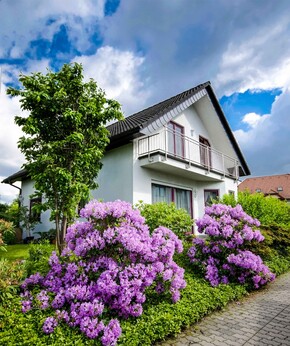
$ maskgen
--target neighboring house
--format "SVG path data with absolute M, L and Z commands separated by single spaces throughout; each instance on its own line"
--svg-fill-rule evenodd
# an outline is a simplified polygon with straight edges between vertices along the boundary
M 262 193 L 266 196 L 272 196 L 281 200 L 285 200 L 290 204 L 290 174 L 280 174 L 282 175 L 277 175 L 257 177 L 248 178 L 239 184 L 238 189 L 240 191 L 247 191 L 247 190 L 251 193 L 257 192 Z
M 105 201 L 120 199 L 134 204 L 141 200 L 146 203 L 152 203 L 162 201 L 175 202 L 177 207 L 186 209 L 193 218 L 201 217 L 204 212 L 204 207 L 212 198 L 219 197 L 226 193 L 237 194 L 238 177 L 248 175 L 250 172 L 209 81 L 184 92 L 132 115 L 123 120 L 108 126 L 111 135 L 110 142 L 103 159 L 103 167 L 99 174 L 98 179 L 99 188 L 91 192 L 92 198 L 101 199 Z M 3 182 L 12 184 L 16 181 L 22 180 L 22 197 L 24 205 L 31 206 L 35 201 L 31 201 L 29 196 L 33 193 L 33 183 L 23 170 L 7 178 Z M 37 226 L 39 230 L 46 230 L 52 226 L 48 224 L 49 213 L 45 212 L 41 217 L 42 224 Z

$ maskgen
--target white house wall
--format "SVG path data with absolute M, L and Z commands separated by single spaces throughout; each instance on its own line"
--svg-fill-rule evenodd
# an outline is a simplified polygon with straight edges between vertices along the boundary
M 28 210 L 30 207 L 30 201 L 31 197 L 30 197 L 34 192 L 34 186 L 33 181 L 32 181 L 28 179 L 23 181 L 22 180 L 22 184 L 21 201 L 22 205 L 28 207 Z M 34 229 L 34 233 L 45 231 L 47 231 L 52 228 L 56 228 L 55 227 L 54 223 L 49 220 L 50 215 L 50 211 L 46 211 L 41 213 L 41 223 L 37 224 Z M 28 235 L 25 229 L 23 229 L 23 238 L 26 238 Z M 33 235 L 37 238 L 38 236 L 35 234 L 31 234 Z
M 216 149 L 233 158 L 237 158 L 237 155 L 221 122 L 208 96 L 205 96 L 195 103 L 193 107 L 200 115 L 200 119 L 205 127 L 207 128 L 208 134 L 208 139 L 210 139 L 210 144 Z
M 101 199 L 105 201 L 112 201 L 119 199 L 127 201 L 131 203 L 133 202 L 133 189 L 132 185 L 133 177 L 133 144 L 129 144 L 112 150 L 106 153 L 102 161 L 103 166 L 98 176 L 97 180 L 99 187 L 95 190 L 91 192 L 92 198 L 97 199 Z
M 195 219 L 203 216 L 204 212 L 204 190 L 218 190 L 220 197 L 231 191 L 237 194 L 237 182 L 233 179 L 226 177 L 223 178 L 219 177 L 219 181 L 209 182 L 202 178 L 198 179 L 191 179 L 177 175 L 169 174 L 164 163 L 164 171 L 141 167 L 138 157 L 138 140 L 135 140 L 134 145 L 133 176 L 133 204 L 141 200 L 146 203 L 152 203 L 152 183 L 163 185 L 171 186 L 192 191 L 192 198 L 193 216 Z M 225 132 L 219 127 L 222 127 L 216 113 L 211 115 L 214 120 L 210 125 L 207 121 L 202 121 L 203 112 L 212 111 L 208 104 L 209 101 L 207 97 L 203 97 L 204 103 L 201 103 L 198 108 L 191 106 L 182 112 L 173 119 L 174 122 L 184 127 L 184 135 L 198 142 L 200 136 L 207 138 L 214 148 L 219 149 L 223 148 L 228 153 L 233 155 L 231 145 Z M 213 137 L 215 128 L 219 129 L 218 130 L 217 138 Z M 212 127 L 209 131 L 208 126 Z M 222 144 L 218 143 L 225 142 Z

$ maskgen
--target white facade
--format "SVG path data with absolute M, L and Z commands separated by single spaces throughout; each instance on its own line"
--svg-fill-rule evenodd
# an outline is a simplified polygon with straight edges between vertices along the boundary
M 26 179 L 22 181 L 22 183 L 21 202 L 23 206 L 27 206 L 30 210 L 31 199 L 31 195 L 32 196 L 35 190 L 34 189 L 33 181 L 29 179 Z M 47 231 L 52 228 L 55 228 L 53 223 L 49 221 L 50 216 L 50 212 L 48 210 L 40 214 L 40 216 L 41 222 L 37 224 L 36 225 L 33 231 L 34 234 L 30 234 L 36 238 L 39 237 L 35 234 L 38 232 Z M 29 235 L 25 229 L 23 229 L 23 238 L 25 238 L 29 236 Z
M 157 153 L 140 157 L 138 150 L 140 140 L 145 140 L 153 134 L 157 136 L 165 130 L 163 126 L 158 129 L 155 127 L 148 136 L 133 140 L 133 143 L 128 144 L 108 152 L 103 161 L 103 167 L 99 175 L 98 180 L 99 188 L 91 193 L 94 198 L 106 201 L 118 199 L 125 200 L 134 204 L 140 201 L 147 203 L 152 203 L 152 186 L 153 184 L 191 191 L 192 217 L 197 218 L 202 217 L 204 212 L 205 200 L 205 190 L 212 190 L 216 191 L 220 197 L 227 193 L 232 193 L 237 194 L 237 181 L 236 177 L 230 177 L 223 174 L 211 172 L 206 167 L 190 166 L 185 161 L 172 158 L 165 158 Z M 171 120 L 184 128 L 184 136 L 192 139 L 198 143 L 199 135 L 208 139 L 211 144 L 212 151 L 217 148 L 222 149 L 228 154 L 232 155 L 234 159 L 237 159 L 236 155 L 226 134 L 216 115 L 212 114 L 210 115 L 217 118 L 211 123 L 206 120 L 202 119 L 203 113 L 209 109 L 202 110 L 202 104 L 197 107 L 191 106 L 183 111 Z M 148 128 L 143 131 L 149 132 Z M 216 133 L 216 137 L 212 136 Z M 209 128 L 212 126 L 216 128 Z
M 191 103 L 187 101 L 151 123 L 140 131 L 140 136 L 114 149 L 107 151 L 102 161 L 103 165 L 97 180 L 99 186 L 97 190 L 91 192 L 91 198 L 112 201 L 118 199 L 127 201 L 134 204 L 140 201 L 147 203 L 153 203 L 153 186 L 181 192 L 190 197 L 190 212 L 194 220 L 203 216 L 206 199 L 209 194 L 213 193 L 221 197 L 225 194 L 230 193 L 237 195 L 238 169 L 239 163 L 238 155 L 213 105 L 206 92 L 202 91 L 195 95 Z M 22 184 L 22 192 L 24 205 L 29 205 L 29 197 L 33 192 L 33 185 L 31 181 L 25 179 Z M 49 213 L 45 212 L 41 217 L 42 223 L 35 229 L 47 231 L 54 226 L 49 221 Z M 177 134 L 170 127 L 178 128 L 183 134 Z M 200 142 L 201 138 L 206 142 L 206 146 Z M 172 139 L 174 143 L 174 151 L 172 145 Z

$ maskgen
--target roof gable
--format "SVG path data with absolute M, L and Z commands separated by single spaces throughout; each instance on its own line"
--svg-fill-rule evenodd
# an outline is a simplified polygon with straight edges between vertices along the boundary
M 111 134 L 111 140 L 114 140 L 114 137 L 121 136 L 119 135 L 125 136 L 125 135 L 133 132 L 137 132 L 141 129 L 146 127 L 158 119 L 165 114 L 171 111 L 176 108 L 181 104 L 186 101 L 193 96 L 210 85 L 210 82 L 206 82 L 172 97 L 156 104 L 132 115 L 127 117 L 123 120 L 116 122 L 112 124 L 107 127 Z

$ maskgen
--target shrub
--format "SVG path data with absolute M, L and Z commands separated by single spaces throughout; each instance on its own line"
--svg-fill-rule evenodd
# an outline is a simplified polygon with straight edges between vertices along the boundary
M 40 237 L 32 241 L 35 243 L 40 242 L 44 242 L 42 241 L 48 240 L 51 244 L 56 238 L 56 229 L 52 228 L 48 231 L 34 232 L 34 234 L 36 234 Z
M 182 252 L 182 243 L 175 234 L 165 227 L 159 227 L 150 235 L 149 230 L 138 210 L 133 210 L 129 203 L 119 201 L 104 203 L 92 201 L 80 212 L 81 217 L 87 218 L 87 222 L 78 222 L 69 227 L 66 238 L 67 246 L 59 257 L 54 252 L 49 260 L 50 271 L 44 277 L 37 273 L 26 279 L 22 285 L 23 291 L 22 296 L 23 300 L 22 305 L 23 312 L 27 312 L 33 307 L 56 310 L 53 315 L 46 318 L 42 328 L 45 334 L 52 333 L 60 321 L 66 322 L 70 327 L 78 327 L 89 338 L 93 339 L 102 335 L 101 340 L 103 345 L 114 345 L 121 332 L 119 321 L 114 317 L 119 316 L 124 318 L 140 316 L 143 310 L 142 306 L 146 299 L 146 289 L 153 285 L 158 294 L 169 294 L 174 302 L 178 301 L 180 297 L 180 290 L 185 287 L 184 272 L 173 260 L 174 252 Z
M 140 203 L 135 206 L 140 210 L 141 214 L 145 219 L 146 223 L 149 227 L 151 233 L 160 226 L 166 227 L 173 231 L 180 239 L 186 239 L 187 235 L 192 233 L 193 221 L 187 211 L 183 209 L 178 209 L 174 203 L 168 204 L 164 202 L 160 202 L 153 204 L 148 204 Z
M 27 273 L 27 275 L 31 275 L 36 273 L 40 273 L 42 275 L 46 275 L 50 269 L 48 261 L 51 255 L 54 248 L 49 242 L 48 240 L 45 240 L 39 243 L 31 243 L 29 246 L 29 255 L 27 259 L 26 260 L 25 265 Z
M 224 195 L 222 199 L 218 202 L 225 204 L 233 206 L 240 204 L 245 212 L 249 215 L 260 220 L 261 224 L 269 226 L 276 225 L 290 225 L 290 206 L 286 202 L 270 196 L 266 197 L 260 193 L 251 194 L 247 191 L 245 192 L 239 192 L 237 201 L 234 196 L 228 195 Z
M 225 283 L 237 281 L 242 284 L 247 283 L 251 283 L 255 289 L 273 280 L 275 276 L 270 272 L 268 267 L 264 265 L 261 257 L 256 255 L 248 250 L 250 242 L 260 242 L 264 239 L 259 230 L 253 230 L 253 227 L 259 226 L 259 221 L 251 217 L 245 213 L 240 205 L 233 207 L 220 204 L 215 204 L 210 207 L 206 207 L 204 217 L 196 222 L 199 232 L 208 235 L 206 239 L 197 238 L 193 240 L 194 247 L 190 248 L 188 254 L 192 262 L 197 264 L 205 274 L 205 278 L 210 282 L 212 286 L 216 286 L 221 283 Z
M 8 240 L 10 235 L 11 237 L 14 233 L 15 234 L 13 226 L 13 223 L 2 219 L 0 219 L 0 250 L 5 251 L 5 247 L 4 245 L 6 244 L 5 239 L 6 237 L 6 241 L 8 237 Z
M 290 229 L 286 229 L 282 226 L 273 225 L 271 226 L 260 226 L 261 232 L 265 239 L 262 243 L 258 243 L 252 244 L 251 249 L 252 251 L 261 256 L 264 260 L 269 260 L 273 257 L 279 256 L 280 257 L 290 257 Z
M 0 306 L 7 298 L 11 298 L 13 293 L 17 292 L 19 284 L 23 280 L 25 273 L 24 265 L 22 261 L 17 261 L 11 262 L 4 258 L 0 258 Z

